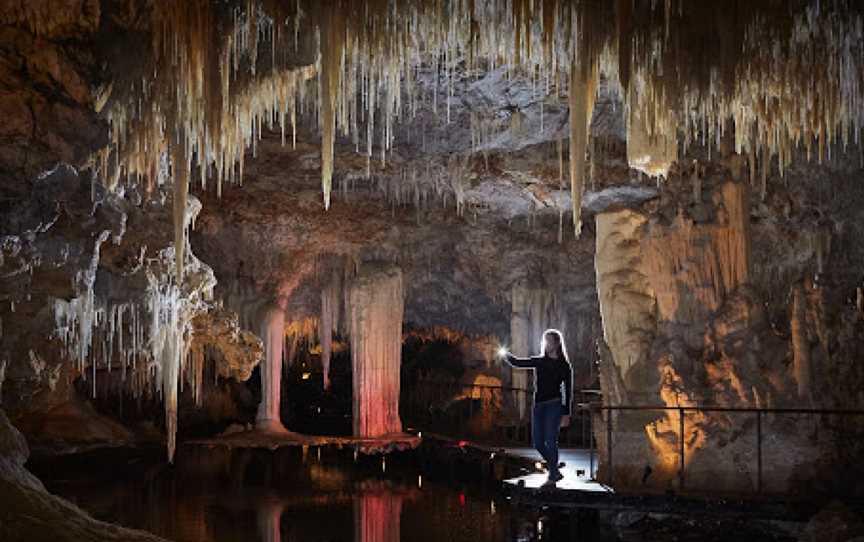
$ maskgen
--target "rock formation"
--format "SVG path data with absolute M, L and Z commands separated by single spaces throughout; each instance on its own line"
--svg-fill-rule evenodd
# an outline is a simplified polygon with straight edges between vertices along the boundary
M 364 264 L 349 289 L 350 333 L 352 347 L 353 391 L 353 424 L 355 436 L 374 437 L 398 433 L 403 430 L 399 414 L 401 356 L 403 308 L 403 286 L 401 269 L 373 264 Z

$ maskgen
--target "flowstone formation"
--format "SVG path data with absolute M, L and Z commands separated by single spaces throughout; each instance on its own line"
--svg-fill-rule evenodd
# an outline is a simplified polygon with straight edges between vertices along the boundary
M 667 406 L 668 410 L 620 411 L 611 413 L 614 430 L 612 445 L 600 431 L 600 449 L 612 453 L 614 472 L 602 465 L 606 479 L 624 485 L 685 486 L 695 489 L 794 491 L 808 483 L 800 471 L 836 459 L 835 443 L 857 432 L 855 419 L 846 419 L 811 433 L 800 429 L 820 422 L 804 414 L 760 414 L 728 411 L 676 410 L 680 406 L 736 409 L 838 407 L 838 398 L 846 408 L 856 406 L 857 396 L 816 398 L 811 392 L 813 379 L 809 365 L 811 346 L 802 338 L 826 325 L 825 317 L 804 324 L 803 287 L 792 285 L 787 307 L 788 333 L 781 332 L 764 294 L 790 285 L 764 282 L 753 273 L 751 201 L 748 184 L 724 179 L 726 171 L 706 178 L 696 201 L 676 190 L 659 208 L 603 213 L 597 216 L 597 283 L 607 353 L 602 356 L 601 378 L 605 405 Z M 755 231 L 768 235 L 771 227 L 758 225 Z M 759 465 L 759 437 L 764 464 Z
M 350 320 L 350 333 L 352 344 L 353 404 L 353 424 L 355 436 L 375 437 L 402 432 L 402 425 L 399 414 L 401 350 L 402 340 L 403 302 L 403 282 L 401 270 L 396 267 L 364 264 L 351 286 L 349 292 Z

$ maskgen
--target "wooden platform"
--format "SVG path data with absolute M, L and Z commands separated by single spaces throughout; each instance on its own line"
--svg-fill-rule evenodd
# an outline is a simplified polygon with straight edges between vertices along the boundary
M 415 449 L 420 445 L 421 439 L 413 434 L 401 433 L 372 438 L 364 437 L 336 436 L 322 436 L 306 435 L 290 432 L 267 432 L 252 430 L 229 434 L 213 438 L 188 440 L 183 442 L 182 446 L 196 446 L 212 448 L 222 447 L 232 449 L 239 449 L 260 448 L 274 450 L 287 447 L 308 447 L 331 446 L 337 448 L 351 448 L 363 454 L 380 454 Z

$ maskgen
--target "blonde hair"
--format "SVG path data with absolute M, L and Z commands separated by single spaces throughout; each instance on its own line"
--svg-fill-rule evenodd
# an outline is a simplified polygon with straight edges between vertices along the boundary
M 560 358 L 569 363 L 569 358 L 566 351 L 566 347 L 563 339 L 563 335 L 559 330 L 552 328 L 545 330 L 542 336 L 540 346 L 540 354 L 545 356 L 547 340 L 547 336 L 551 335 L 555 335 L 558 342 L 558 348 L 559 358 Z

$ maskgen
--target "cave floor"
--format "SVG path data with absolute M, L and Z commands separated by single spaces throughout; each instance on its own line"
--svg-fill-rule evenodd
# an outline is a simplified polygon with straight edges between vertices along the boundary
M 283 432 L 269 432 L 252 430 L 225 435 L 214 438 L 189 440 L 184 442 L 183 446 L 196 446 L 210 448 L 222 447 L 232 449 L 238 449 L 261 448 L 273 450 L 289 447 L 328 446 L 339 448 L 353 448 L 364 454 L 384 453 L 414 449 L 420 445 L 421 440 L 418 436 L 406 433 L 389 434 L 377 437 L 329 436 L 306 435 L 289 431 Z

